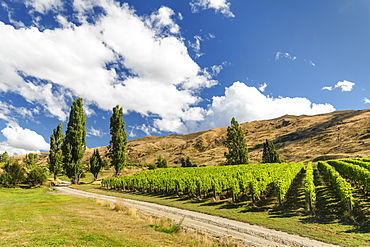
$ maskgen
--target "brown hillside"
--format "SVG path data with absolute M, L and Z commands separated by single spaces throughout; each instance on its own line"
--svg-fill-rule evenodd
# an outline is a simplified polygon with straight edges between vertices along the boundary
M 255 121 L 241 124 L 246 136 L 251 164 L 261 162 L 262 150 L 262 144 L 266 138 L 274 142 L 277 150 L 285 161 L 290 162 L 307 161 L 316 159 L 362 157 L 370 156 L 370 109 L 358 111 L 350 110 L 312 116 L 285 116 L 271 120 Z M 150 136 L 130 141 L 127 148 L 128 161 L 138 163 L 154 163 L 160 155 L 168 160 L 170 165 L 179 164 L 180 158 L 188 156 L 198 165 L 216 165 L 225 161 L 223 154 L 226 150 L 221 141 L 226 137 L 226 127 L 185 135 L 171 135 L 163 137 Z M 48 153 L 39 154 L 42 159 L 39 163 L 46 163 Z M 87 149 L 85 157 L 86 161 L 91 156 L 94 149 Z M 99 147 L 100 154 L 107 154 L 107 147 Z

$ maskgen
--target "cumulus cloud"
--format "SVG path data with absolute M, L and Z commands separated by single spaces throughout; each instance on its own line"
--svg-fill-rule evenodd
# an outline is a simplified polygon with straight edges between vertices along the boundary
M 305 98 L 297 97 L 293 98 L 287 97 L 279 97 L 275 98 L 267 96 L 261 93 L 257 88 L 248 86 L 241 82 L 236 82 L 231 86 L 225 89 L 225 96 L 215 96 L 206 114 L 203 125 L 203 129 L 225 126 L 229 125 L 230 120 L 233 116 L 240 122 L 247 122 L 257 120 L 271 119 L 288 114 L 295 115 L 300 115 L 304 114 L 308 115 L 312 115 L 330 112 L 334 111 L 335 109 L 331 104 L 316 104 Z
M 178 34 L 180 32 L 180 28 L 174 21 L 171 17 L 176 13 L 171 9 L 167 7 L 163 6 L 157 11 L 152 13 L 149 19 L 147 19 L 147 24 L 155 28 L 157 28 L 157 32 L 161 32 L 164 28 L 168 28 L 169 32 L 174 34 Z
M 24 154 L 32 152 L 39 152 L 39 150 L 49 150 L 49 144 L 45 142 L 43 137 L 32 130 L 20 127 L 17 122 L 16 117 L 21 116 L 28 119 L 34 119 L 34 114 L 38 114 L 38 109 L 28 109 L 24 107 L 16 107 L 8 103 L 0 101 L 0 119 L 5 121 L 7 124 L 5 128 L 0 131 L 6 139 L 6 141 L 0 142 L 0 153 L 7 151 L 10 155 L 19 154 Z
M 352 91 L 352 90 L 355 85 L 355 83 L 345 80 L 344 81 L 340 81 L 334 86 L 326 86 L 321 89 L 323 90 L 327 90 L 331 91 L 337 88 L 341 88 L 342 93 L 343 92 L 347 92 Z
M 235 17 L 231 10 L 230 9 L 230 2 L 227 1 L 229 0 L 192 0 L 192 2 L 190 3 L 193 12 L 199 12 L 199 10 L 210 9 L 215 9 L 216 12 L 219 12 L 223 14 L 228 17 Z
M 369 99 L 365 97 L 363 100 L 364 104 L 370 104 L 370 99 Z
M 23 128 L 13 123 L 14 124 L 8 124 L 7 127 L 2 130 L 1 131 L 3 135 L 7 140 L 0 145 L 10 147 L 14 147 L 18 154 L 22 153 L 37 152 L 40 150 L 45 150 L 45 151 L 49 150 L 49 145 L 42 136 L 31 130 Z
M 105 0 L 94 1 L 74 1 L 73 5 L 76 16 L 81 23 L 76 24 L 67 20 L 74 19 L 59 15 L 55 18 L 62 24 L 60 28 L 40 30 L 36 27 L 26 27 L 17 29 L 0 21 L 0 32 L 3 36 L 0 40 L 0 65 L 2 69 L 0 73 L 0 91 L 20 94 L 29 102 L 44 108 L 46 112 L 62 121 L 66 120 L 70 99 L 76 96 L 84 98 L 87 103 L 97 105 L 100 109 L 107 110 L 118 104 L 122 106 L 126 112 L 134 111 L 146 116 L 155 116 L 160 120 L 180 123 L 169 125 L 168 128 L 160 124 L 162 130 L 184 132 L 184 127 L 180 125 L 182 117 L 187 118 L 189 110 L 201 100 L 197 95 L 201 89 L 214 86 L 218 82 L 211 78 L 220 67 L 202 68 L 189 56 L 184 39 L 179 35 L 180 29 L 172 18 L 177 16 L 173 10 L 167 7 L 163 7 L 147 16 L 138 16 L 128 4 Z M 58 1 L 30 1 L 26 3 L 40 12 L 45 12 L 61 6 Z M 95 7 L 101 7 L 102 13 L 92 22 L 88 22 L 88 15 Z M 179 125 L 179 130 L 173 127 Z
M 73 16 L 63 16 L 64 11 L 57 15 L 54 10 L 65 7 L 57 0 L 45 0 L 39 1 L 27 0 L 27 6 L 41 13 L 55 14 L 55 19 L 61 26 L 57 28 L 49 29 L 32 26 L 19 28 L 0 22 L 0 93 L 13 93 L 23 96 L 27 102 L 34 105 L 38 112 L 42 111 L 62 121 L 66 120 L 71 99 L 75 97 L 82 97 L 85 101 L 85 112 L 88 116 L 95 113 L 89 105 L 93 104 L 103 110 L 110 110 L 117 104 L 123 107 L 125 113 L 136 112 L 144 116 L 149 116 L 152 123 L 133 128 L 147 134 L 165 131 L 184 134 L 204 128 L 226 126 L 233 115 L 240 121 L 250 121 L 260 119 L 272 118 L 282 114 L 315 114 L 335 109 L 330 105 L 312 104 L 309 100 L 302 98 L 270 98 L 261 93 L 266 87 L 265 83 L 258 89 L 238 82 L 226 89 L 225 96 L 214 97 L 211 105 L 207 109 L 197 106 L 203 100 L 198 95 L 202 89 L 212 87 L 218 83 L 214 78 L 222 69 L 225 64 L 202 68 L 192 59 L 188 52 L 187 42 L 181 35 L 181 30 L 175 20 L 181 16 L 168 7 L 162 7 L 148 15 L 139 16 L 131 6 L 111 0 L 73 1 Z M 1 144 L 24 150 L 46 150 L 45 141 L 34 131 L 20 127 L 6 110 L 17 112 L 9 107 L 0 112 L 0 118 L 7 122 L 7 127 L 2 132 L 8 140 Z M 211 8 L 232 18 L 230 4 L 227 0 L 194 0 L 191 4 L 195 10 Z M 286 58 L 292 60 L 297 58 L 287 53 L 278 53 L 275 59 Z M 25 117 L 37 113 L 18 108 L 18 114 Z M 98 136 L 102 134 L 99 129 L 90 128 L 89 135 Z M 200 53 L 200 42 L 202 38 L 197 37 L 193 48 Z M 91 20 L 91 14 L 96 8 L 102 12 Z M 30 135 L 38 142 L 31 140 Z M 24 135 L 22 146 L 20 141 Z M 209 38 L 215 37 L 210 34 Z

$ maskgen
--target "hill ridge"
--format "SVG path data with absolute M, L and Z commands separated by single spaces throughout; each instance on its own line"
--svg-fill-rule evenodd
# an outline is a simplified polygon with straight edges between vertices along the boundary
M 262 143 L 267 139 L 273 141 L 283 160 L 287 162 L 294 162 L 333 158 L 342 158 L 365 157 L 370 156 L 370 109 L 363 110 L 348 110 L 310 116 L 304 115 L 297 116 L 286 115 L 273 119 L 248 122 L 240 124 L 245 133 L 251 163 L 259 163 L 262 158 Z M 128 141 L 127 152 L 128 162 L 137 163 L 154 163 L 159 156 L 167 159 L 170 165 L 179 164 L 181 158 L 189 156 L 196 165 L 217 165 L 225 162 L 224 153 L 226 149 L 222 144 L 223 139 L 226 135 L 227 126 L 184 135 L 148 136 Z M 88 148 L 85 153 L 84 160 L 88 160 L 95 148 Z M 46 163 L 48 153 L 40 153 L 40 163 Z M 102 155 L 106 154 L 108 150 L 106 146 L 97 148 Z

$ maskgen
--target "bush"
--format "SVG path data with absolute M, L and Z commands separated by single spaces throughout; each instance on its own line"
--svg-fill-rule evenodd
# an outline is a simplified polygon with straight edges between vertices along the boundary
M 10 174 L 8 173 L 2 173 L 4 174 L 0 174 L 0 185 L 4 187 L 10 187 L 14 186 L 12 184 L 12 178 Z
M 149 170 L 153 170 L 157 168 L 157 165 L 155 164 L 149 164 L 148 166 Z
M 160 156 L 159 156 L 156 163 L 157 168 L 168 168 L 167 160 L 163 158 Z
M 47 176 L 45 173 L 44 169 L 41 167 L 35 167 L 29 172 L 27 182 L 32 186 L 41 185 L 45 182 L 47 181 Z
M 7 187 L 15 187 L 20 183 L 22 183 L 25 179 L 25 170 L 23 166 L 17 161 L 11 160 L 9 160 L 4 167 L 4 170 L 7 172 L 4 174 L 8 174 L 7 177 L 3 178 L 4 179 L 7 181 Z

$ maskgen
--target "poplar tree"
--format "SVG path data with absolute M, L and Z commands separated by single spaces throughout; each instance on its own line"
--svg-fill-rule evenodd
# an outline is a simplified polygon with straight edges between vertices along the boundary
M 244 133 L 238 122 L 236 121 L 234 117 L 233 117 L 231 121 L 231 125 L 227 129 L 227 135 L 225 140 L 224 141 L 224 145 L 228 148 L 228 152 L 225 152 L 224 155 L 225 156 L 227 160 L 227 164 L 230 165 L 248 164 L 249 163 L 248 158 L 248 150 L 246 142 Z
M 103 162 L 99 153 L 98 149 L 95 149 L 92 156 L 91 155 L 90 162 L 90 171 L 93 175 L 94 177 L 94 181 L 96 181 L 98 177 L 100 171 L 103 166 Z
M 275 148 L 273 143 L 267 139 L 266 140 L 264 144 L 263 142 L 263 149 L 262 162 L 265 163 L 281 163 L 280 157 Z
M 81 176 L 83 175 L 83 169 L 84 165 L 82 161 L 86 148 L 86 117 L 83 110 L 83 102 L 82 98 L 76 98 L 72 104 L 64 142 L 63 147 L 63 163 L 66 174 L 73 184 L 78 184 Z
M 59 123 L 56 129 L 53 130 L 53 135 L 50 136 L 50 142 L 49 163 L 49 168 L 50 172 L 54 174 L 54 180 L 56 180 L 58 175 L 62 173 L 63 169 L 63 154 L 62 149 L 65 136 L 64 135 L 62 131 L 62 123 Z
M 125 124 L 123 120 L 123 109 L 117 104 L 113 109 L 113 113 L 110 119 L 110 129 L 111 139 L 109 147 L 109 155 L 111 159 L 112 164 L 115 169 L 115 175 L 118 175 L 125 165 L 126 161 L 126 155 L 127 137 L 125 129 Z

